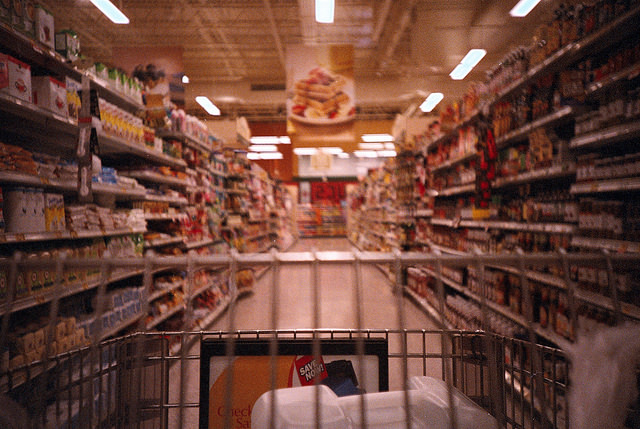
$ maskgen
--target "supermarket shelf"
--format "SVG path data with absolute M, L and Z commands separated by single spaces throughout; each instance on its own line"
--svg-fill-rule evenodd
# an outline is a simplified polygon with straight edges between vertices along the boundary
M 145 220 L 149 221 L 166 220 L 180 220 L 188 218 L 188 215 L 184 213 L 179 213 L 169 214 L 161 213 L 155 214 L 148 213 L 150 214 L 145 214 Z
M 437 196 L 451 196 L 466 193 L 475 192 L 475 183 L 468 184 L 447 188 L 437 192 Z
M 166 295 L 170 292 L 184 286 L 184 282 L 179 282 L 172 284 L 170 287 L 163 289 L 158 290 L 148 296 L 147 302 L 151 302 L 157 299 Z
M 8 54 L 17 57 L 30 64 L 40 66 L 49 70 L 55 75 L 68 76 L 79 82 L 82 76 L 81 72 L 66 63 L 63 57 L 54 50 L 22 34 L 5 23 L 0 23 L 0 39 L 3 40 L 3 51 Z
M 490 221 L 461 220 L 460 226 L 465 227 L 476 228 L 514 230 L 518 231 L 535 232 L 562 233 L 572 234 L 576 231 L 576 226 L 572 224 L 556 223 L 536 223 L 514 222 Z
M 163 153 L 147 147 L 141 144 L 131 142 L 115 137 L 102 134 L 98 134 L 98 138 L 102 155 L 123 154 L 132 154 L 140 157 L 146 160 L 165 165 L 182 168 L 186 167 L 186 162 L 182 159 L 172 157 Z
M 92 182 L 91 187 L 93 193 L 100 194 L 112 195 L 120 199 L 136 199 L 143 198 L 146 194 L 146 189 L 142 188 L 136 188 L 121 186 L 115 184 L 111 184 L 101 183 Z
M 525 139 L 529 133 L 540 127 L 556 125 L 562 122 L 574 114 L 574 108 L 571 106 L 566 106 L 553 113 L 538 119 L 522 127 L 512 131 L 496 139 L 496 148 L 505 148 L 509 143 L 521 141 Z
M 172 204 L 181 206 L 188 204 L 188 200 L 184 197 L 173 197 L 158 195 L 146 194 L 142 199 L 146 201 L 165 202 Z
M 504 178 L 499 178 L 494 181 L 494 187 L 498 187 L 521 184 L 541 180 L 548 180 L 575 175 L 576 171 L 575 163 L 568 163 L 566 164 L 553 166 L 548 168 L 540 169 L 520 174 L 516 176 Z
M 612 74 L 597 82 L 595 82 L 586 87 L 585 94 L 587 97 L 591 97 L 601 92 L 601 90 L 606 89 L 616 84 L 625 80 L 630 80 L 636 77 L 640 74 L 640 63 L 636 63 L 616 73 Z
M 446 161 L 430 170 L 434 173 L 440 171 L 441 171 L 474 158 L 477 156 L 477 152 L 471 152 L 454 159 Z
M 566 285 L 564 279 L 554 275 L 538 272 L 531 270 L 524 270 L 524 273 L 528 279 L 532 280 L 555 287 L 561 289 L 566 289 Z M 513 266 L 497 265 L 488 265 L 488 267 L 494 268 L 517 275 L 521 275 L 521 270 Z
M 457 228 L 460 224 L 459 220 L 448 219 L 436 218 L 431 218 L 431 224 L 434 225 L 445 226 L 453 228 Z
M 575 293 L 575 298 L 586 303 L 603 308 L 612 312 L 616 311 L 613 300 L 610 298 L 597 293 L 591 292 L 580 288 L 576 288 Z M 624 302 L 619 302 L 621 313 L 624 315 L 637 320 L 640 320 L 640 308 L 634 305 Z
M 606 193 L 609 192 L 618 192 L 635 191 L 640 190 L 640 177 L 634 177 L 632 178 L 627 178 L 608 180 L 584 182 L 585 183 L 578 183 L 571 185 L 570 192 L 572 194 Z
M 64 231 L 33 233 L 10 233 L 0 234 L 0 244 L 9 244 L 35 242 L 43 241 L 94 238 L 132 234 L 140 234 L 145 232 L 145 229 L 124 228 L 106 231 L 105 230 L 71 231 L 66 230 Z
M 206 329 L 219 317 L 225 312 L 231 302 L 232 298 L 229 296 L 225 296 L 218 304 L 216 308 L 204 319 L 201 321 L 197 322 L 197 326 L 201 329 Z
M 548 57 L 541 63 L 529 69 L 524 76 L 505 88 L 495 97 L 494 102 L 504 98 L 521 88 L 525 85 L 532 82 L 544 73 L 550 73 L 558 70 L 592 51 L 600 51 L 605 49 L 636 31 L 637 27 L 636 21 L 640 15 L 640 5 L 636 7 L 611 22 L 602 28 L 588 35 L 579 41 L 566 45 Z
M 448 254 L 463 256 L 468 256 L 468 253 L 440 245 L 437 245 L 431 242 L 426 243 L 427 244 L 433 248 L 438 250 L 443 253 Z
M 456 329 L 446 318 L 441 318 L 440 315 L 436 309 L 432 307 L 430 303 L 423 297 L 419 295 L 414 291 L 405 285 L 404 290 L 405 295 L 407 295 L 429 316 L 435 321 L 439 323 L 444 323 L 445 329 Z
M 170 237 L 168 238 L 161 238 L 149 241 L 145 241 L 144 246 L 145 248 L 149 248 L 165 246 L 167 245 L 174 244 L 183 243 L 184 241 L 184 237 Z
M 635 242 L 620 240 L 602 239 L 598 238 L 598 239 L 587 237 L 577 236 L 573 236 L 571 242 L 571 246 L 595 250 L 604 249 L 615 252 L 626 253 L 640 253 L 640 242 Z
M 191 148 L 204 151 L 210 154 L 212 150 L 211 146 L 204 142 L 199 141 L 184 133 L 166 130 L 156 130 L 156 136 L 165 139 L 173 139 L 178 140 L 184 143 Z
M 215 243 L 216 241 L 212 239 L 204 239 L 206 240 L 192 241 L 193 242 L 186 241 L 184 244 L 183 248 L 186 250 L 196 249 L 197 248 L 207 246 Z
M 636 138 L 640 136 L 640 121 L 635 121 L 606 128 L 595 132 L 583 134 L 575 137 L 571 140 L 569 146 L 574 149 L 595 149 L 613 143 L 620 142 Z
M 499 314 L 525 328 L 529 327 L 526 317 L 514 313 L 507 307 L 484 298 L 484 302 L 487 307 L 494 312 Z M 440 278 L 443 283 L 480 304 L 482 304 L 483 300 L 481 296 L 471 291 L 464 286 L 450 279 L 444 275 L 440 276 L 435 272 L 422 266 L 422 269 L 435 278 Z M 536 324 L 532 325 L 534 331 L 537 335 L 550 341 L 556 344 L 563 343 L 567 341 L 554 332 L 543 328 Z
M 101 98 L 103 98 L 109 102 L 117 105 L 131 111 L 141 111 L 146 107 L 133 98 L 115 89 L 110 82 L 96 76 L 91 76 L 91 88 L 97 90 Z
M 2 119 L 0 123 L 8 130 L 12 130 L 20 135 L 35 136 L 39 136 L 38 141 L 44 140 L 64 149 L 73 150 L 77 143 L 79 129 L 76 123 L 72 119 L 54 113 L 39 107 L 31 103 L 2 92 L 0 92 L 0 110 Z M 28 127 L 15 121 L 15 118 L 28 121 Z M 40 130 L 32 130 L 32 128 L 37 128 Z
M 116 326 L 109 329 L 101 333 L 100 340 L 104 340 L 105 339 L 113 336 L 124 329 L 134 324 L 140 320 L 144 315 L 142 311 L 134 316 L 122 322 Z
M 123 171 L 118 174 L 127 177 L 134 178 L 138 180 L 160 184 L 174 185 L 186 187 L 191 185 L 187 180 L 176 178 L 177 177 L 167 176 L 159 173 L 148 171 Z
M 12 304 L 9 311 L 8 303 L 1 304 L 0 309 L 0 315 L 8 313 L 6 311 L 14 312 L 19 311 L 49 302 L 53 300 L 56 296 L 55 286 L 43 290 L 36 294 L 15 300 Z M 97 288 L 101 282 L 98 275 L 96 278 L 90 281 L 77 282 L 67 285 L 63 285 L 62 289 L 60 293 L 60 298 L 74 295 L 81 292 Z M 142 274 L 144 270 L 133 270 L 117 273 L 113 273 L 108 280 L 111 283 L 131 277 Z
M 69 192 L 77 191 L 77 181 L 69 180 L 49 179 L 45 177 L 11 171 L 0 171 L 0 183 L 5 184 L 11 184 L 27 186 L 42 187 L 55 190 Z
M 150 330 L 167 320 L 179 312 L 186 309 L 185 303 L 182 303 L 174 306 L 165 313 L 159 316 L 152 320 L 146 325 L 146 330 Z

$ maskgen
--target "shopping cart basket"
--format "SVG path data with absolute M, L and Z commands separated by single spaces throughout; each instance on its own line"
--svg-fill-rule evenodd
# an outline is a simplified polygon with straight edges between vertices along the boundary
M 160 266 L 184 267 L 190 280 L 194 272 L 204 267 L 223 266 L 230 270 L 230 295 L 237 295 L 234 272 L 245 267 L 269 267 L 271 271 L 271 294 L 277 299 L 281 266 L 288 264 L 307 264 L 312 274 L 313 291 L 319 288 L 319 267 L 325 264 L 348 264 L 352 267 L 355 302 L 361 294 L 363 265 L 389 266 L 396 279 L 390 284 L 396 293 L 398 308 L 398 326 L 391 329 L 373 330 L 362 328 L 360 309 L 355 307 L 357 325 L 354 329 L 326 330 L 318 328 L 319 297 L 314 293 L 314 325 L 311 329 L 288 330 L 281 329 L 241 331 L 234 327 L 235 299 L 229 301 L 229 329 L 224 331 L 142 332 L 102 341 L 100 332 L 94 332 L 91 344 L 28 364 L 1 370 L 0 386 L 5 406 L 2 423 L 7 427 L 84 428 L 160 428 L 209 427 L 206 422 L 198 422 L 203 407 L 211 407 L 211 403 L 201 403 L 203 379 L 209 375 L 200 372 L 204 354 L 201 345 L 213 339 L 225 345 L 223 357 L 229 365 L 236 357 L 238 344 L 245 340 L 262 341 L 271 369 L 268 386 L 275 388 L 275 360 L 281 343 L 300 341 L 310 344 L 309 357 L 322 358 L 325 340 L 347 340 L 352 342 L 354 360 L 364 359 L 366 341 L 381 340 L 387 344 L 389 384 L 391 388 L 405 392 L 404 423 L 407 428 L 412 427 L 408 379 L 413 376 L 428 376 L 443 380 L 447 387 L 447 405 L 450 427 L 459 429 L 462 420 L 456 412 L 455 395 L 460 392 L 495 417 L 499 428 L 569 428 L 567 396 L 569 363 L 562 350 L 536 343 L 525 334 L 522 338 L 507 337 L 485 330 L 446 330 L 442 276 L 437 277 L 437 289 L 441 295 L 439 313 L 435 316 L 442 329 L 432 330 L 404 329 L 403 299 L 405 266 L 422 266 L 441 275 L 443 267 L 480 266 L 501 263 L 523 274 L 533 265 L 565 264 L 573 260 L 604 264 L 612 269 L 612 263 L 630 265 L 637 262 L 632 256 L 550 254 L 452 257 L 435 254 L 352 252 L 319 252 L 279 253 L 275 251 L 268 254 L 160 257 L 149 256 L 138 259 L 105 258 L 98 260 L 53 259 L 47 262 L 60 273 L 67 267 L 92 267 L 99 270 L 103 279 L 107 279 L 114 269 L 133 268 L 142 269 L 147 292 L 152 274 Z M 15 301 L 15 272 L 35 262 L 18 257 L 4 263 L 9 273 L 8 298 L 3 307 L 1 347 L 6 346 L 10 316 Z M 245 415 L 234 414 L 230 393 L 235 386 L 232 375 L 226 378 L 227 393 L 215 409 L 224 422 L 220 427 L 250 427 Z M 54 332 L 58 318 L 58 305 L 65 292 L 58 281 L 52 292 L 49 329 Z M 375 426 L 375 415 L 368 415 L 364 404 L 361 408 L 363 427 Z M 105 280 L 98 288 L 98 311 L 104 311 Z M 278 312 L 274 298 L 272 312 L 273 327 L 277 327 Z M 365 377 L 364 366 L 357 366 L 355 377 L 361 380 Z

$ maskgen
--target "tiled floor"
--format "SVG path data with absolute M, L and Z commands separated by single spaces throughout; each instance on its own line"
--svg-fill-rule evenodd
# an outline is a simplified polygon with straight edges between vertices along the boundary
M 314 298 L 310 266 L 287 265 L 281 267 L 278 283 L 278 296 L 276 308 L 277 323 L 274 327 L 271 301 L 273 278 L 272 271 L 268 271 L 257 281 L 251 294 L 238 300 L 233 307 L 233 322 L 229 310 L 211 326 L 208 330 L 249 329 L 294 329 L 303 328 L 356 329 L 357 325 L 353 267 L 349 264 L 321 265 L 319 284 L 319 322 L 314 321 Z M 362 329 L 435 329 L 435 324 L 423 312 L 407 299 L 393 294 L 391 284 L 378 268 L 371 266 L 362 266 Z M 345 239 L 302 239 L 289 251 L 300 252 L 313 250 L 322 251 L 350 251 L 353 246 Z M 440 353 L 439 336 L 428 337 L 426 341 L 420 336 L 408 337 L 408 351 L 420 353 L 426 351 L 434 353 Z M 198 402 L 199 370 L 197 360 L 188 364 L 186 402 Z M 438 360 L 424 366 L 421 361 L 409 362 L 409 375 L 430 375 L 441 377 L 442 369 Z M 392 359 L 390 363 L 390 390 L 402 389 L 402 359 Z M 186 413 L 184 427 L 197 428 L 197 416 L 193 409 Z M 390 353 L 400 353 L 400 336 L 390 339 Z M 171 384 L 179 385 L 179 371 L 172 370 Z M 398 315 L 398 305 L 402 305 L 403 315 L 402 327 Z M 177 390 L 172 389 L 170 401 L 176 399 Z M 171 421 L 176 423 L 176 413 L 171 413 Z

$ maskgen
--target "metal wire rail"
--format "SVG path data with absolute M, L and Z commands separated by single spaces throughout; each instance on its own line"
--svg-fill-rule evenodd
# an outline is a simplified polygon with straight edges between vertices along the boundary
M 17 414 L 28 404 L 31 423 L 45 427 L 162 427 L 182 427 L 188 409 L 201 406 L 196 402 L 187 400 L 185 392 L 189 361 L 200 359 L 198 353 L 190 350 L 199 340 L 211 334 L 226 339 L 228 360 L 233 359 L 235 339 L 251 336 L 269 338 L 271 355 L 276 353 L 279 339 L 289 337 L 310 336 L 313 342 L 313 356 L 321 356 L 321 337 L 345 336 L 356 339 L 361 358 L 363 339 L 372 336 L 399 337 L 398 348 L 388 356 L 399 361 L 403 391 L 408 392 L 409 363 L 418 358 L 425 374 L 426 360 L 439 359 L 442 367 L 441 378 L 477 401 L 496 417 L 501 427 L 517 428 L 534 427 L 568 427 L 565 390 L 568 364 L 562 352 L 536 343 L 526 270 L 531 267 L 556 265 L 562 268 L 565 276 L 570 313 L 576 327 L 575 283 L 569 278 L 569 265 L 576 263 L 605 267 L 612 286 L 614 270 L 637 267 L 639 256 L 623 254 L 530 254 L 453 256 L 436 253 L 322 252 L 279 253 L 275 250 L 267 254 L 238 254 L 202 256 L 191 254 L 173 257 L 146 256 L 138 259 L 111 258 L 91 259 L 54 258 L 46 260 L 25 259 L 18 253 L 12 258 L 0 261 L 0 269 L 7 271 L 7 301 L 1 305 L 0 350 L 6 349 L 15 300 L 17 271 L 32 268 L 50 268 L 56 271 L 56 280 L 51 292 L 46 342 L 47 351 L 52 342 L 61 300 L 66 294 L 61 280 L 64 269 L 90 268 L 100 271 L 100 280 L 97 290 L 96 314 L 99 318 L 105 310 L 104 298 L 111 273 L 117 269 L 141 270 L 143 274 L 143 290 L 149 292 L 154 272 L 159 268 L 179 267 L 187 272 L 187 287 L 191 288 L 195 271 L 205 268 L 228 268 L 231 295 L 238 294 L 234 276 L 240 269 L 259 266 L 271 267 L 271 331 L 236 331 L 235 326 L 235 299 L 229 300 L 229 329 L 219 333 L 186 332 L 141 333 L 102 342 L 99 329 L 94 335 L 90 346 L 56 356 L 46 353 L 41 361 L 2 371 L 1 377 L 11 398 L 22 401 L 15 409 Z M 443 267 L 489 266 L 496 264 L 511 267 L 521 275 L 529 332 L 528 341 L 481 332 L 450 331 L 445 329 L 444 286 L 442 280 Z M 354 330 L 336 331 L 320 331 L 320 265 L 346 263 L 352 267 L 355 303 L 362 301 L 362 266 L 386 264 L 392 267 L 396 277 L 393 287 L 396 294 L 397 328 L 383 331 L 364 331 L 361 305 L 355 305 L 356 325 Z M 439 331 L 412 331 L 404 329 L 402 273 L 406 266 L 426 266 L 434 268 L 439 298 Z M 309 266 L 312 273 L 313 325 L 310 330 L 278 331 L 279 311 L 277 307 L 281 267 L 293 264 Z M 436 352 L 430 352 L 424 340 L 416 351 L 411 348 L 408 338 L 415 335 L 424 338 L 438 336 L 441 348 Z M 621 306 L 614 285 L 610 290 L 617 322 L 623 319 Z M 168 375 L 177 367 L 179 371 L 178 400 L 170 400 L 169 393 L 174 387 L 175 377 Z M 484 327 L 489 313 L 482 293 L 481 305 Z M 452 428 L 458 428 L 455 409 L 452 405 L 449 414 Z M 169 343 L 177 339 L 181 346 L 178 353 L 172 353 Z M 178 410 L 175 425 L 170 426 L 170 410 Z M 465 374 L 471 374 L 479 378 L 468 384 Z M 405 393 L 405 409 L 409 410 L 409 394 Z M 449 403 L 453 405 L 453 389 L 449 389 Z M 228 413 L 225 427 L 231 427 L 231 417 Z M 406 414 L 406 426 L 410 427 L 410 415 Z M 474 345 L 475 338 L 480 338 L 481 346 Z M 362 422 L 367 422 L 363 406 Z M 233 380 L 229 377 L 229 392 Z

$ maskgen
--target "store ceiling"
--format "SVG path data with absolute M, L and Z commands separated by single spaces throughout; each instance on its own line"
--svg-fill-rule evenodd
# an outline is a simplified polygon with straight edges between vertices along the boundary
M 191 113 L 205 114 L 192 100 L 195 95 L 207 95 L 220 105 L 224 116 L 242 115 L 254 120 L 283 118 L 286 46 L 290 44 L 352 43 L 355 47 L 356 89 L 361 115 L 391 117 L 432 92 L 443 92 L 448 99 L 459 98 L 473 80 L 483 80 L 485 71 L 492 67 L 512 48 L 523 43 L 530 43 L 535 27 L 550 15 L 553 0 L 544 0 L 527 18 L 513 19 L 507 14 L 517 0 L 336 0 L 335 24 L 317 24 L 314 19 L 314 0 L 112 0 L 132 20 L 129 25 L 114 25 L 87 0 L 41 0 L 56 18 L 56 29 L 71 28 L 79 34 L 83 53 L 97 61 L 114 64 L 113 51 L 120 47 L 150 47 L 177 46 L 182 48 L 184 73 L 192 80 L 187 89 L 186 109 Z M 485 48 L 489 53 L 464 81 L 452 81 L 448 75 L 470 48 Z M 145 63 L 151 59 L 141 57 L 140 62 Z

